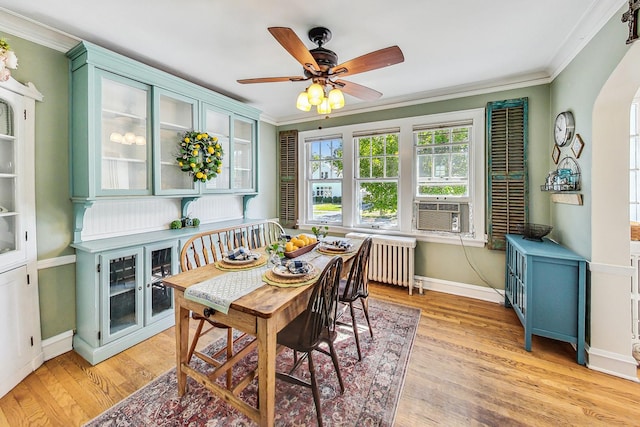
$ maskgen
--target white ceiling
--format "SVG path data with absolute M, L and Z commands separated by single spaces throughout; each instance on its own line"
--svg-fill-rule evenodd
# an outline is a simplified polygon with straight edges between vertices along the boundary
M 341 62 L 396 44 L 403 50 L 404 63 L 343 78 L 382 92 L 383 96 L 375 102 L 365 102 L 347 95 L 345 108 L 331 115 L 336 116 L 394 105 L 451 97 L 457 94 L 491 90 L 497 87 L 515 87 L 551 81 L 623 4 L 625 0 L 412 0 L 326 0 L 319 2 L 296 0 L 112 0 L 108 2 L 89 2 L 85 0 L 0 0 L 0 8 L 63 32 L 75 39 L 84 39 L 180 76 L 260 109 L 265 119 L 278 125 L 313 118 L 316 112 L 302 113 L 295 108 L 296 95 L 307 86 L 307 82 L 288 82 L 241 85 L 235 80 L 246 78 L 302 75 L 302 67 L 277 42 L 266 28 L 273 26 L 291 27 L 309 48 L 315 47 L 307 37 L 308 30 L 316 26 L 327 26 L 334 35 L 325 47 L 337 53 Z

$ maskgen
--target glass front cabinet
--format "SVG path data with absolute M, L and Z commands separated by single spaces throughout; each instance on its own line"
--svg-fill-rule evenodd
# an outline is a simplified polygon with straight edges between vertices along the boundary
M 71 156 L 72 198 L 77 205 L 101 198 L 138 195 L 189 197 L 219 193 L 251 194 L 256 192 L 257 126 L 260 111 L 232 99 L 86 42 L 82 42 L 66 54 L 71 60 L 72 81 L 72 113 Z M 181 139 L 185 131 L 205 131 L 218 137 L 224 151 L 223 172 L 206 183 L 195 183 L 189 174 L 180 170 L 176 160 Z
M 101 250 L 105 242 L 84 244 L 76 246 L 78 267 L 76 280 L 80 283 L 98 283 L 98 287 L 82 286 L 77 288 L 77 333 L 74 337 L 74 349 L 91 363 L 95 364 L 169 327 L 174 324 L 172 290 L 163 284 L 162 279 L 178 272 L 178 241 L 173 240 L 154 244 L 138 245 L 116 250 Z M 113 241 L 110 241 L 106 247 L 113 246 Z

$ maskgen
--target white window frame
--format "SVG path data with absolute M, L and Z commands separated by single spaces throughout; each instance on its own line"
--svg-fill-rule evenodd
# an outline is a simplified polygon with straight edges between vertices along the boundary
M 318 223 L 310 219 L 309 211 L 311 201 L 308 182 L 308 145 L 305 141 L 331 136 L 342 135 L 343 142 L 342 225 L 329 224 L 330 232 L 345 233 L 353 231 L 358 232 L 412 236 L 422 241 L 481 247 L 486 244 L 485 222 L 486 214 L 485 209 L 486 205 L 485 188 L 486 181 L 485 160 L 485 108 L 472 109 L 382 121 L 319 129 L 300 132 L 299 136 L 303 149 L 299 150 L 299 162 L 298 175 L 300 186 L 298 209 L 300 229 L 307 230 Z M 414 126 L 465 121 L 472 121 L 472 138 L 469 163 L 470 185 L 469 195 L 473 205 L 473 214 L 470 219 L 470 234 L 433 232 L 416 230 L 414 221 L 417 178 L 414 153 L 413 130 Z M 357 212 L 355 188 L 355 152 L 353 135 L 385 128 L 399 128 L 399 165 L 400 175 L 398 193 L 398 229 L 378 229 L 366 228 L 357 225 Z
M 639 212 L 635 218 L 632 211 L 638 212 L 639 209 L 638 204 L 640 204 L 640 185 L 637 181 L 640 170 L 640 98 L 634 98 L 631 105 L 630 112 L 630 116 L 635 113 L 635 118 L 630 118 L 630 143 L 629 147 L 630 151 L 630 158 L 634 161 L 636 168 L 630 168 L 630 182 L 629 205 L 630 221 L 639 221 L 640 217 L 640 213 Z M 632 193 L 635 197 L 635 203 L 633 200 Z M 632 147 L 635 140 L 635 147 Z M 631 127 L 635 124 L 635 129 Z M 637 182 L 633 182 L 635 177 Z

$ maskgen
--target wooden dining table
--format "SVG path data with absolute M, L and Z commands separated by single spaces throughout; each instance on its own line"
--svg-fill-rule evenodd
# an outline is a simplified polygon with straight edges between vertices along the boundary
M 296 287 L 280 287 L 266 284 L 231 302 L 228 313 L 217 312 L 200 303 L 185 298 L 185 292 L 189 287 L 229 272 L 220 270 L 213 263 L 191 270 L 163 279 L 164 284 L 174 289 L 176 345 L 176 364 L 178 388 L 178 395 L 183 396 L 187 390 L 187 376 L 191 377 L 253 420 L 261 426 L 273 426 L 275 414 L 276 360 L 277 352 L 277 333 L 306 309 L 314 283 Z M 256 337 L 258 356 L 257 376 L 258 380 L 258 408 L 253 407 L 242 399 L 238 390 L 230 390 L 190 366 L 187 358 L 189 346 L 189 324 L 191 311 L 205 315 L 210 319 Z M 311 262 L 320 272 L 333 256 L 319 253 Z M 347 271 L 351 261 L 357 250 L 342 255 L 345 265 L 343 272 Z M 238 360 L 232 360 L 227 362 L 231 365 Z M 231 366 L 223 366 L 224 371 Z

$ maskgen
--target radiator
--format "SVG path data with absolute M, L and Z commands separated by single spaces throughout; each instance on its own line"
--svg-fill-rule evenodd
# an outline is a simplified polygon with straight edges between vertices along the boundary
M 415 266 L 414 261 L 415 255 L 416 239 L 406 237 L 374 235 L 359 233 L 347 233 L 346 238 L 357 238 L 361 239 L 372 236 L 372 243 L 368 271 L 368 279 L 379 282 L 405 287 L 407 287 L 410 295 L 412 295 L 414 284 Z

